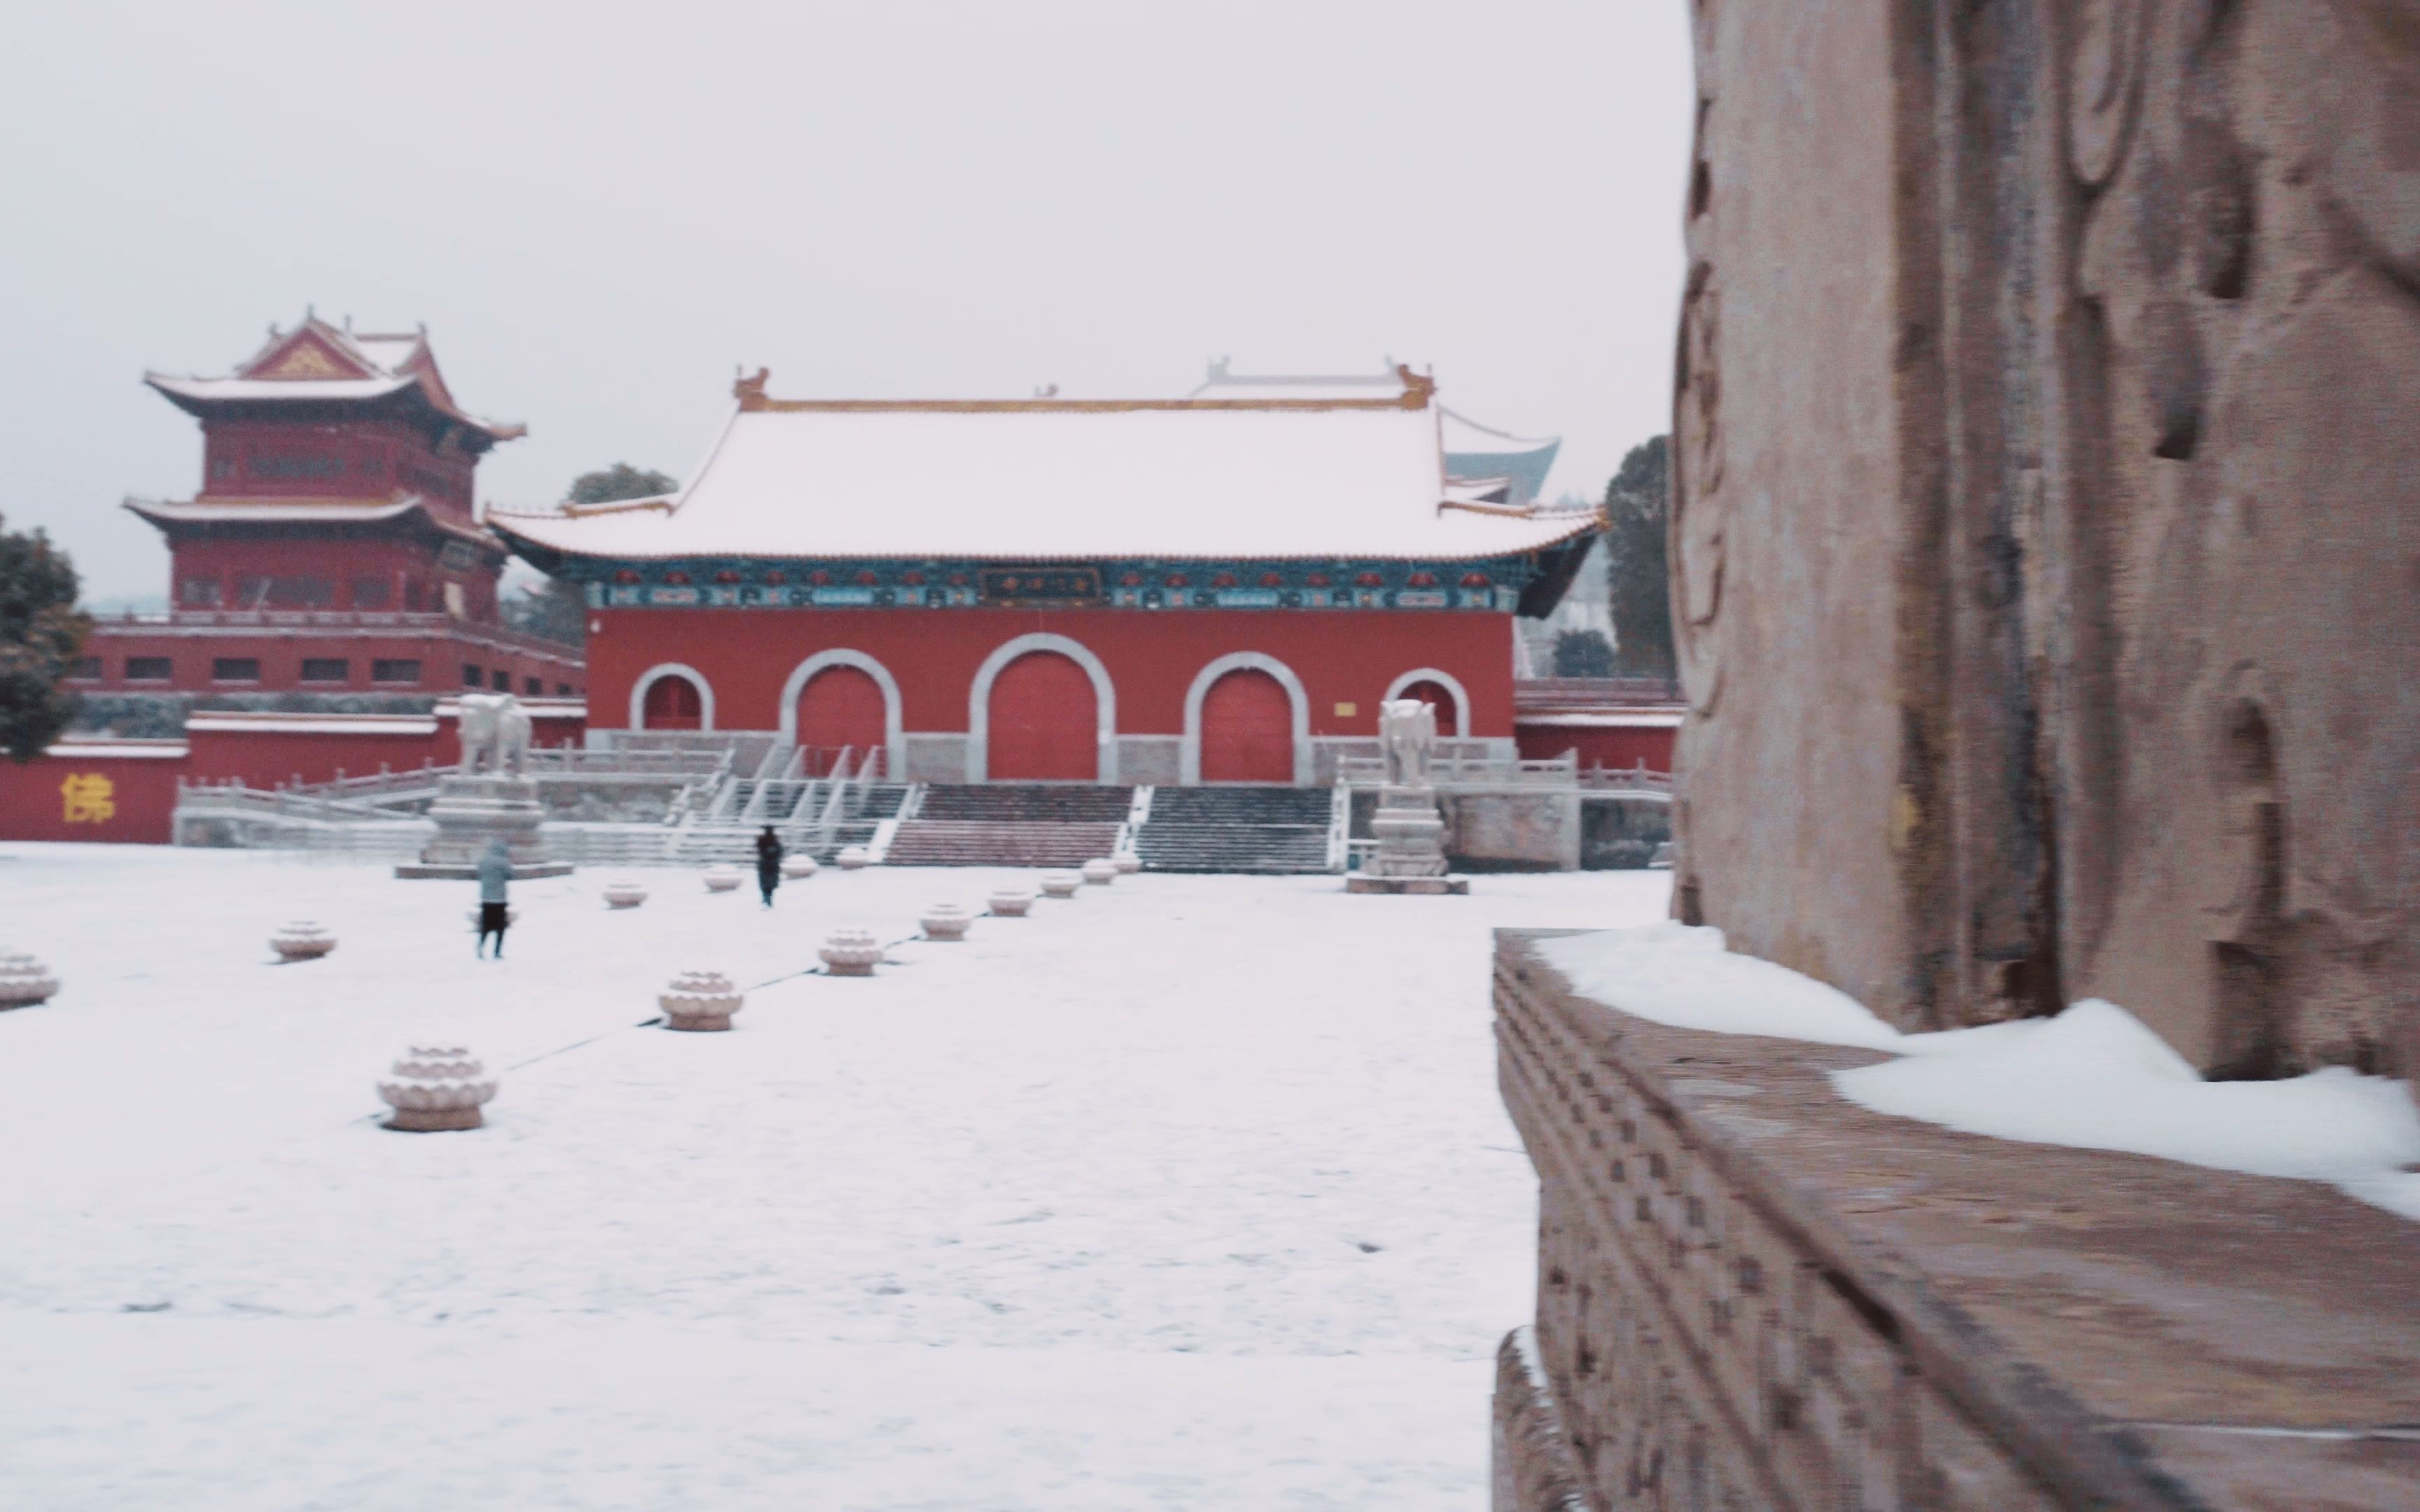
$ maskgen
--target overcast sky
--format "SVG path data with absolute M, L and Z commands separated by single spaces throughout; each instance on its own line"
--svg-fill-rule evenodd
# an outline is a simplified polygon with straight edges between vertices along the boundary
M 73 552 L 93 598 L 163 593 L 166 554 L 120 499 L 191 495 L 200 473 L 195 424 L 139 385 L 143 371 L 221 374 L 307 305 L 371 330 L 427 325 L 451 387 L 471 409 L 532 428 L 481 467 L 481 496 L 524 505 L 553 500 L 576 472 L 621 459 L 686 475 L 720 422 L 736 364 L 769 364 L 777 395 L 1022 396 L 1049 382 L 1073 394 L 1183 393 L 1218 355 L 1242 371 L 1369 371 L 1386 355 L 1435 369 L 1446 402 L 1486 424 L 1566 440 L 1550 492 L 1597 493 L 1627 447 L 1667 426 L 1691 86 L 1681 0 L 1055 0 L 628 4 L 435 0 L 77 4 L 15 9 L 0 56 L 0 508 L 12 527 L 43 524 Z

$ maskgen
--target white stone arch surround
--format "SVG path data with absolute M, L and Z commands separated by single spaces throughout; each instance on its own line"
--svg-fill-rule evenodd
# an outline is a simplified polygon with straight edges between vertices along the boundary
M 1385 694 L 1385 702 L 1393 702 L 1402 697 L 1404 689 L 1419 682 L 1432 681 L 1443 687 L 1452 697 L 1456 704 L 1450 730 L 1440 729 L 1439 734 L 1456 737 L 1469 736 L 1472 704 L 1466 690 L 1457 678 L 1443 671 L 1433 668 L 1421 668 L 1406 671 L 1395 678 Z
M 1073 639 L 1053 633 L 1037 632 L 1017 636 L 997 647 L 981 665 L 970 687 L 965 779 L 970 782 L 988 781 L 988 701 L 994 682 L 1004 668 L 1022 656 L 1035 652 L 1058 653 L 1077 662 L 1087 673 L 1094 686 L 1096 704 L 1097 782 L 1116 784 L 1118 778 L 1114 685 L 1104 663 L 1087 647 Z
M 905 763 L 902 696 L 895 678 L 883 664 L 870 655 L 851 649 L 835 648 L 809 656 L 790 674 L 783 687 L 778 712 L 778 727 L 784 743 L 795 744 L 798 739 L 798 703 L 810 681 L 820 672 L 833 667 L 847 667 L 866 672 L 877 685 L 884 700 L 885 777 L 892 781 L 903 780 Z
M 1240 670 L 1259 671 L 1271 676 L 1284 687 L 1290 702 L 1294 783 L 1297 786 L 1311 786 L 1313 764 L 1309 731 L 1310 704 L 1306 687 L 1292 669 L 1273 656 L 1255 652 L 1240 652 L 1224 655 L 1206 664 L 1192 681 L 1186 697 L 1180 761 L 1180 783 L 1187 787 L 1201 783 L 1202 727 L 1202 707 L 1208 691 L 1222 675 Z
M 701 672 L 687 664 L 662 663 L 650 668 L 634 683 L 629 697 L 628 728 L 637 732 L 644 729 L 644 717 L 646 694 L 655 683 L 668 677 L 685 677 L 699 688 L 701 702 L 701 732 L 716 730 L 716 701 L 711 682 Z

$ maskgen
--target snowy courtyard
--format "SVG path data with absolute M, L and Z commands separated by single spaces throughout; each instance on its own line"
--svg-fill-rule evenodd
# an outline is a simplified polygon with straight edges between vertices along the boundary
M 0 944 L 39 954 L 66 982 L 51 1005 L 0 1015 L 0 1505 L 36 1509 L 638 1508 L 790 1509 L 1473 1508 L 1483 1505 L 1494 1344 L 1530 1314 L 1533 1179 L 1497 1097 L 1487 985 L 1491 926 L 1637 924 L 1663 914 L 1667 872 L 1482 876 L 1468 898 L 1348 898 L 1336 878 L 1140 875 L 976 926 L 964 945 L 915 939 L 921 907 L 946 899 L 978 909 L 1000 871 L 876 869 L 788 884 L 772 910 L 681 872 L 639 872 L 654 895 L 637 911 L 608 912 L 598 872 L 518 886 L 507 960 L 473 959 L 469 885 L 393 881 L 383 867 L 225 851 L 0 846 Z M 411 1136 L 381 1130 L 373 1080 L 409 1042 L 467 1043 L 503 1081 L 482 1132 Z M 734 1034 L 675 1034 L 648 1025 L 662 983 L 688 966 L 716 967 L 750 990 Z M 872 980 L 814 974 L 815 945 L 841 922 L 899 943 Z M 318 918 L 341 942 L 324 961 L 278 965 L 267 938 L 294 917 Z

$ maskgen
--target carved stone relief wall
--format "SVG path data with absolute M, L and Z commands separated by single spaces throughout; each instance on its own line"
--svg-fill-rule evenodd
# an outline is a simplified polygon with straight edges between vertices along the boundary
M 1699 128 L 1676 380 L 1673 606 L 1691 716 L 1683 736 L 1681 912 L 1730 929 L 1738 946 L 1823 976 L 1909 1026 L 1978 1022 L 2100 995 L 2122 1003 L 2212 1072 L 2272 1076 L 2326 1063 L 2420 1072 L 2420 0 L 1809 0 L 1787 8 L 1698 0 Z

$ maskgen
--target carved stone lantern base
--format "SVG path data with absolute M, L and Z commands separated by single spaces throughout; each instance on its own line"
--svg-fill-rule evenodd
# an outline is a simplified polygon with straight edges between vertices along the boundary
M 456 1046 L 413 1046 L 396 1061 L 389 1075 L 378 1081 L 379 1096 L 395 1110 L 383 1127 L 400 1132 L 443 1132 L 477 1129 L 483 1125 L 482 1106 L 495 1096 L 499 1083 L 466 1048 Z
M 927 937 L 935 941 L 954 942 L 964 940 L 973 917 L 962 906 L 956 903 L 943 903 L 932 905 L 922 916 L 920 922 Z
M 37 1005 L 45 1001 L 58 990 L 60 983 L 56 976 L 36 958 L 27 953 L 0 951 L 0 1011 Z
M 875 967 L 882 958 L 885 949 L 870 929 L 859 926 L 842 926 L 833 930 L 818 951 L 830 976 L 864 977 L 873 975 Z
M 666 1016 L 668 1029 L 690 1032 L 715 1032 L 732 1029 L 732 1016 L 744 1006 L 744 994 L 720 972 L 694 969 L 677 975 L 659 996 L 659 1005 Z
M 603 899 L 609 908 L 619 910 L 637 907 L 644 903 L 648 895 L 646 888 L 633 879 L 617 879 L 607 884 L 602 892 Z
M 1428 877 L 1387 877 L 1357 872 L 1347 875 L 1347 892 L 1353 894 L 1412 895 L 1467 895 L 1470 890 L 1468 878 L 1445 876 Z

